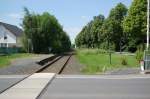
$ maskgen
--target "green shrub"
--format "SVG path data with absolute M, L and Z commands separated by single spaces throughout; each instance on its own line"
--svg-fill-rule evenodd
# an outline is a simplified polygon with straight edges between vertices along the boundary
M 109 49 L 113 51 L 115 50 L 115 44 L 114 43 L 110 43 L 108 47 L 108 42 L 103 42 L 105 43 L 100 44 L 100 48 L 105 50 L 109 50 Z
M 136 59 L 139 61 L 143 59 L 143 52 L 144 54 L 143 50 L 143 46 L 139 46 L 136 52 Z
M 121 60 L 121 64 L 123 65 L 127 65 L 128 64 L 127 61 L 126 57 L 122 57 Z
M 137 50 L 136 53 L 136 59 L 139 61 L 143 59 L 143 51 Z
M 82 49 L 81 48 L 80 53 L 87 55 L 96 54 L 103 54 L 107 53 L 107 51 L 103 49 Z
M 95 65 L 91 66 L 87 66 L 82 69 L 82 72 L 91 74 L 96 73 L 98 73 L 105 72 L 107 68 L 105 67 L 107 66 L 101 66 L 103 67 L 99 66 L 93 66 Z
M 97 54 L 103 54 L 107 53 L 107 51 L 103 49 L 98 49 L 97 52 Z

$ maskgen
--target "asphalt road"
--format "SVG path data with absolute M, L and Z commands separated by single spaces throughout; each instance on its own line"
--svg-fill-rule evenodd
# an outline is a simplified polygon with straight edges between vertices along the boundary
M 13 85 L 24 78 L 28 76 L 26 75 L 0 75 L 0 93 L 6 89 Z
M 63 76 L 59 75 L 61 76 L 57 76 L 51 83 L 44 91 L 39 98 L 40 99 L 150 99 L 150 75 L 144 76 L 128 76 L 130 75 L 122 76 L 124 75 L 120 76 Z

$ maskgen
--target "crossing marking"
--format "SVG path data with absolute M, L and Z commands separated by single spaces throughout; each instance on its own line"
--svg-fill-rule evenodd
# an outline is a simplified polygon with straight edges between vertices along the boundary
M 1 94 L 0 95 L 0 99 L 36 99 L 40 94 L 47 84 L 54 78 L 55 74 L 53 73 L 36 73 L 32 75 L 25 79 L 19 83 L 15 85 Z

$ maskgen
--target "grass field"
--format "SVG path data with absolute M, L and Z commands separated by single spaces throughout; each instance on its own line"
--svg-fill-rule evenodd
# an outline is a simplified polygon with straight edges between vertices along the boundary
M 139 62 L 136 60 L 135 55 L 125 54 L 127 55 L 113 53 L 111 54 L 112 58 L 111 57 L 112 62 L 110 65 L 109 59 L 109 55 L 106 51 L 102 50 L 101 51 L 97 50 L 89 50 L 85 49 L 83 50 L 77 50 L 77 54 L 76 56 L 82 64 L 86 65 L 85 66 L 82 71 L 85 73 L 92 74 L 106 72 L 104 71 L 110 70 L 122 68 L 128 68 L 137 67 L 139 66 Z M 125 61 L 126 63 L 127 64 L 123 64 L 122 61 Z
M 0 56 L 0 68 L 6 66 L 10 64 L 12 60 L 19 58 L 32 57 L 36 55 L 32 54 L 23 53 L 21 54 L 12 54 L 5 56 Z

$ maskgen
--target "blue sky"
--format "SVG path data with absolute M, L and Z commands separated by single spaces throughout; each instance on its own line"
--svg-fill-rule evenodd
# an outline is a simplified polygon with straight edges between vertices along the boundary
M 63 25 L 64 30 L 68 33 L 70 37 L 72 42 L 74 42 L 74 39 L 79 32 L 81 31 L 82 27 L 88 23 L 93 17 L 94 16 L 98 16 L 96 15 L 102 14 L 106 17 L 108 16 L 109 12 L 112 8 L 116 6 L 117 3 L 121 2 L 127 6 L 128 7 L 131 5 L 132 1 L 133 0 L 0 0 L 0 21 L 15 25 L 20 26 L 21 22 L 22 24 L 23 12 L 23 7 L 27 7 L 30 11 L 32 11 L 36 13 L 42 13 L 46 11 L 53 15 L 57 18 L 61 25 Z

